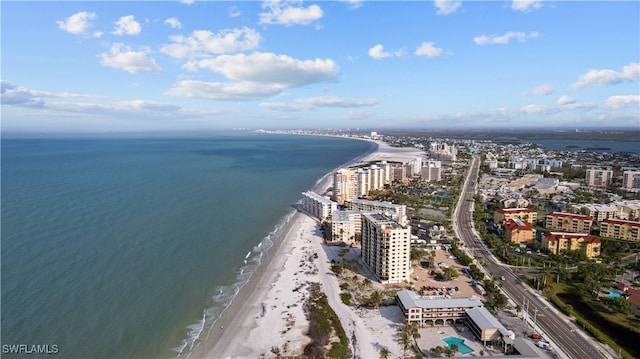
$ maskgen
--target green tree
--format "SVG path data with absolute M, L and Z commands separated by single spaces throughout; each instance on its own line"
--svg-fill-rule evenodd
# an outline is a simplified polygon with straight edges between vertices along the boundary
M 382 347 L 379 352 L 379 355 L 380 359 L 387 359 L 389 358 L 391 353 L 390 352 L 388 348 L 384 347 Z
M 405 355 L 407 350 L 411 347 L 411 339 L 408 333 L 404 331 L 401 331 L 398 338 L 398 343 L 399 343 L 403 351 L 403 356 Z
M 443 269 L 443 275 L 445 279 L 445 280 L 449 280 L 453 278 L 457 278 L 459 275 L 458 271 L 456 269 L 449 267 Z

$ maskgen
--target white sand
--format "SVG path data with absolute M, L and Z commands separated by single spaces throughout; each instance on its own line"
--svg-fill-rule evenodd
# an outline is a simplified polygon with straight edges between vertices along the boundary
M 337 279 L 330 269 L 332 258 L 337 258 L 336 247 L 325 246 L 316 220 L 298 212 L 289 224 L 287 234 L 279 244 L 271 260 L 254 274 L 248 284 L 243 287 L 232 304 L 218 321 L 206 340 L 194 353 L 195 357 L 216 358 L 244 358 L 275 357 L 271 349 L 278 346 L 281 355 L 302 355 L 304 347 L 311 341 L 306 335 L 308 324 L 302 305 L 308 296 L 308 283 L 320 283 L 333 309 L 339 317 L 348 337 L 354 332 L 357 339 L 356 355 L 362 358 L 378 358 L 380 349 L 385 346 L 391 351 L 391 357 L 398 357 L 402 352 L 396 340 L 396 333 L 402 321 L 402 315 L 398 307 L 383 307 L 379 310 L 353 309 L 343 304 L 339 296 L 341 291 Z M 375 141 L 378 145 L 377 150 L 349 163 L 389 160 L 404 161 L 415 158 L 424 152 L 418 149 L 394 148 L 381 141 Z M 321 194 L 330 184 L 332 174 L 327 174 L 318 184 L 316 191 Z

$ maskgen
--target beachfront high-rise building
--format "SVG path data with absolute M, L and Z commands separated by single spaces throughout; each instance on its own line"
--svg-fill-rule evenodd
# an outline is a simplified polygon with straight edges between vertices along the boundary
M 607 166 L 603 167 L 591 166 L 586 171 L 585 182 L 587 186 L 598 187 L 605 187 L 611 184 L 613 176 L 613 172 L 611 167 Z
M 401 225 L 407 225 L 408 221 L 406 213 L 406 205 L 394 204 L 390 202 L 373 201 L 360 199 L 353 199 L 348 201 L 349 209 L 353 211 L 369 212 L 374 213 L 382 213 L 389 217 Z
M 385 161 L 365 167 L 354 169 L 341 169 L 335 172 L 333 180 L 334 185 L 333 190 L 333 199 L 341 206 L 345 201 L 367 195 L 372 190 L 383 188 L 385 184 L 390 184 L 393 179 L 393 169 L 390 163 Z
M 337 208 L 337 202 L 331 201 L 328 197 L 322 196 L 312 191 L 307 191 L 302 193 L 301 205 L 304 210 L 323 221 L 328 219 L 331 215 Z
M 362 243 L 361 255 L 364 262 L 372 271 L 382 284 L 401 283 L 409 280 L 411 273 L 410 248 L 411 230 L 411 226 L 403 226 L 392 220 L 388 217 L 379 213 L 373 214 L 363 214 L 362 221 L 361 244 Z
M 345 201 L 349 199 L 357 198 L 356 183 L 356 173 L 354 170 L 346 169 L 340 169 L 334 173 L 333 180 L 333 200 L 340 205 L 344 204 Z
M 636 189 L 640 189 L 640 171 L 632 171 L 628 170 L 630 171 L 624 171 L 623 176 L 623 180 L 622 187 L 629 190 Z

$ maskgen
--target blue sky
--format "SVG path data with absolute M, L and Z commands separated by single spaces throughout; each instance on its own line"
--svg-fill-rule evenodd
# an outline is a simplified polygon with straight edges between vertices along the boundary
M 636 1 L 314 1 L 269 1 L 51 2 L 1 1 L 2 131 L 159 131 L 246 128 L 405 128 L 428 129 L 434 128 L 611 127 L 640 127 L 640 2 Z

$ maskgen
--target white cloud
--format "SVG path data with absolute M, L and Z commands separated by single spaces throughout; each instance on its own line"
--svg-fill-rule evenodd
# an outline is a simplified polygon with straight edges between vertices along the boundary
M 129 16 L 124 16 L 119 19 L 116 23 L 116 27 L 112 33 L 116 35 L 138 35 L 141 31 L 141 25 L 135 19 L 133 15 L 127 15 Z
M 180 3 L 188 5 L 191 5 L 195 3 L 195 0 L 179 0 Z
M 597 107 L 596 105 L 591 103 L 578 103 L 573 99 L 567 96 L 561 96 L 558 100 L 556 105 L 550 105 L 530 104 L 525 106 L 520 109 L 522 113 L 527 114 L 539 114 L 548 115 L 562 112 L 567 111 L 589 111 Z
M 142 48 L 138 51 L 134 51 L 130 47 L 120 43 L 114 43 L 110 49 L 110 53 L 103 53 L 99 55 L 103 66 L 124 70 L 131 73 L 146 72 L 160 72 L 161 68 L 155 61 L 155 60 L 148 57 L 150 49 L 146 48 Z
M 640 110 L 639 106 L 640 104 L 640 95 L 618 95 L 616 96 L 612 96 L 607 99 L 605 105 L 606 108 L 615 110 L 627 107 L 634 106 L 636 110 Z
M 436 0 L 434 1 L 434 5 L 436 8 L 436 14 L 441 15 L 447 15 L 455 12 L 460 7 L 462 3 L 461 1 L 445 0 Z
M 268 102 L 259 104 L 261 107 L 273 110 L 284 111 L 307 111 L 312 110 L 318 107 L 345 107 L 343 108 L 370 106 L 380 102 L 380 100 L 375 98 L 346 98 L 331 96 L 325 96 L 323 97 L 313 97 L 296 99 L 294 104 L 278 103 L 272 103 Z
M 554 92 L 555 90 L 554 86 L 550 84 L 543 84 L 532 89 L 530 92 L 531 95 L 539 96 L 543 96 L 548 95 Z
M 228 15 L 233 18 L 237 17 L 242 15 L 242 11 L 236 6 L 231 6 L 228 10 Z
M 263 24 L 276 24 L 290 26 L 299 24 L 302 25 L 307 25 L 322 18 L 324 14 L 322 9 L 316 4 L 306 7 L 296 6 L 302 3 L 301 1 L 286 1 L 272 0 L 263 2 L 262 7 L 263 9 L 268 8 L 269 12 L 259 13 L 260 23 Z
M 348 111 L 343 117 L 343 119 L 348 120 L 364 120 L 374 116 L 375 114 L 374 112 L 362 111 Z
M 271 53 L 264 53 L 257 52 L 250 54 L 222 55 L 215 58 L 199 60 L 189 64 L 193 68 L 208 69 L 214 72 L 219 73 L 232 80 L 243 81 L 265 84 L 275 84 L 285 87 L 298 87 L 319 82 L 335 81 L 339 74 L 339 68 L 333 60 L 329 59 L 298 60 L 285 55 L 278 55 Z
M 443 49 L 435 47 L 433 42 L 424 42 L 416 49 L 415 54 L 417 55 L 430 57 L 434 57 L 442 55 L 444 53 Z
M 39 108 L 64 112 L 69 112 L 93 114 L 134 113 L 147 113 L 145 114 L 173 112 L 180 110 L 180 107 L 172 104 L 153 101 L 139 100 L 120 101 L 110 102 L 107 97 L 87 94 L 55 93 L 46 91 L 32 90 L 17 86 L 5 81 L 1 81 L 1 89 L 2 104 L 22 107 Z M 78 102 L 79 99 L 84 100 L 100 100 L 104 103 L 92 102 Z M 50 99 L 64 99 L 66 102 L 56 102 L 46 101 Z
M 64 21 L 57 21 L 58 26 L 60 29 L 73 34 L 84 34 L 92 25 L 92 20 L 96 19 L 96 14 L 87 12 L 78 12 L 65 19 Z
M 118 101 L 115 107 L 121 110 L 132 112 L 147 111 L 158 112 L 171 111 L 175 111 L 181 108 L 176 105 L 154 101 L 138 100 L 130 100 L 128 101 Z
M 623 67 L 622 72 L 615 72 L 617 71 L 607 69 L 601 70 L 590 69 L 587 73 L 580 76 L 577 82 L 570 87 L 573 89 L 580 89 L 589 86 L 596 85 L 601 86 L 617 84 L 626 81 L 637 81 L 640 77 L 640 63 L 631 63 L 628 65 Z
M 27 107 L 42 107 L 45 103 L 45 98 L 72 99 L 99 99 L 104 98 L 103 96 L 68 93 L 55 93 L 46 91 L 30 90 L 23 87 L 17 86 L 5 80 L 0 80 L 0 85 L 1 101 L 3 105 L 11 105 Z
M 511 8 L 512 10 L 517 11 L 524 12 L 528 12 L 540 9 L 542 6 L 542 1 L 534 0 L 514 0 L 512 3 Z
M 349 9 L 357 9 L 363 6 L 364 2 L 364 0 L 340 0 L 343 2 L 348 4 Z
M 566 105 L 575 103 L 576 101 L 576 100 L 566 95 L 563 95 L 558 99 L 557 104 L 563 106 L 561 105 Z
M 271 53 L 257 53 L 250 54 L 222 55 L 215 58 L 189 62 L 185 66 L 194 69 L 206 69 L 221 74 L 231 81 L 227 82 L 208 82 L 188 80 L 180 81 L 166 93 L 169 95 L 216 100 L 229 100 L 240 101 L 251 100 L 273 96 L 279 94 L 285 89 L 299 87 L 320 82 L 335 81 L 339 74 L 339 69 L 335 62 L 329 59 L 318 59 L 301 61 L 285 55 L 278 55 Z
M 174 17 L 170 18 L 167 18 L 164 22 L 164 24 L 168 24 L 171 28 L 178 29 L 180 29 L 182 25 L 178 18 Z
M 220 82 L 206 82 L 190 80 L 184 80 L 179 82 L 165 93 L 168 95 L 174 96 L 214 100 L 237 101 L 246 101 L 258 99 L 275 95 L 281 92 L 285 86 L 274 84 L 264 84 L 249 82 L 248 81 L 224 83 Z
M 491 36 L 482 35 L 474 38 L 473 40 L 476 44 L 480 45 L 493 44 L 508 44 L 511 39 L 516 39 L 520 42 L 525 42 L 529 39 L 536 38 L 540 35 L 536 32 L 532 32 L 528 34 L 521 32 L 508 32 L 503 35 L 489 35 Z
M 381 44 L 377 44 L 368 50 L 368 55 L 373 58 L 377 60 L 394 56 L 401 56 L 405 55 L 403 50 L 398 50 L 392 53 L 390 52 L 386 52 Z
M 160 51 L 167 55 L 177 59 L 203 57 L 212 54 L 220 54 L 251 50 L 258 47 L 262 39 L 260 35 L 257 31 L 245 27 L 241 29 L 224 29 L 217 33 L 213 33 L 207 30 L 200 30 L 194 31 L 188 36 L 177 35 L 169 37 L 173 43 L 163 46 Z
M 381 44 L 377 44 L 368 50 L 368 55 L 373 58 L 376 59 L 381 59 L 389 57 L 393 56 L 392 55 L 391 53 L 385 52 L 383 47 Z

